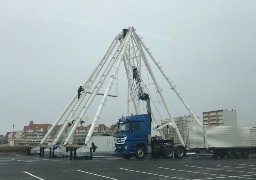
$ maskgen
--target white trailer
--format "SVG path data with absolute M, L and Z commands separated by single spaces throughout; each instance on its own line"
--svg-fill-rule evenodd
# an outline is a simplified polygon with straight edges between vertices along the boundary
M 191 126 L 189 129 L 189 135 L 188 139 L 187 148 L 189 150 L 199 149 L 204 150 L 208 150 L 212 152 L 214 158 L 220 157 L 223 158 L 227 157 L 228 158 L 248 158 L 250 154 L 256 153 L 256 127 L 247 127 L 225 126 L 212 126 L 208 127 L 204 126 Z

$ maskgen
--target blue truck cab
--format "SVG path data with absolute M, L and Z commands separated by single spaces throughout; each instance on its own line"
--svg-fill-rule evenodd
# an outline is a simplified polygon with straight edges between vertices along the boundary
M 127 159 L 129 159 L 133 156 L 134 156 L 139 159 L 142 159 L 148 152 L 148 146 L 150 142 L 151 134 L 151 119 L 149 114 L 142 114 L 140 115 L 136 115 L 124 117 L 120 118 L 116 125 L 115 134 L 114 133 L 115 141 L 115 153 L 118 155 L 122 156 Z
M 123 117 L 119 119 L 116 125 L 114 136 L 115 138 L 115 152 L 117 155 L 122 156 L 126 159 L 130 159 L 132 157 L 139 159 L 144 159 L 147 154 L 150 154 L 152 158 L 158 158 L 162 157 L 166 159 L 174 158 L 175 157 L 181 159 L 185 154 L 186 150 L 183 146 L 178 144 L 174 144 L 173 139 L 163 139 L 159 136 L 151 137 L 151 118 L 150 114 L 142 114 L 138 115 Z

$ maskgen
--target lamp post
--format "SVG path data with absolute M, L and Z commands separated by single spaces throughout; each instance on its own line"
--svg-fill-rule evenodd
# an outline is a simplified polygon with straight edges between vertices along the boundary
M 11 146 L 14 146 L 14 123 L 13 125 L 12 138 Z

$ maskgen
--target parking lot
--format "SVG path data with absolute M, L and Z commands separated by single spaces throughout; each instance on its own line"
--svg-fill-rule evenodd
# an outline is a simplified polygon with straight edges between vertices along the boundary
M 95 158 L 92 160 L 73 160 L 58 158 L 57 159 L 41 158 L 36 156 L 14 155 L 6 155 L 0 154 L 0 179 L 32 179 L 43 179 L 47 180 L 68 179 L 92 179 L 99 180 L 110 179 L 114 180 L 149 179 L 155 180 L 162 179 L 222 179 L 256 179 L 256 163 L 255 159 L 214 159 L 205 157 L 197 159 L 193 158 L 186 158 L 179 160 L 154 159 L 138 160 L 134 159 L 128 160 L 116 157 L 111 157 Z

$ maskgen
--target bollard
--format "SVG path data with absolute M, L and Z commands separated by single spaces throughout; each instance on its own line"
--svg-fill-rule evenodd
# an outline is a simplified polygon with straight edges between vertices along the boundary
M 40 147 L 40 152 L 39 157 L 42 157 L 42 147 Z
M 44 157 L 44 146 L 42 149 L 42 157 Z
M 72 148 L 70 148 L 70 160 L 72 160 Z
M 54 152 L 55 148 L 56 147 L 53 147 L 52 154 L 52 158 L 55 158 Z
M 27 151 L 27 155 L 30 155 L 30 148 L 28 147 L 26 149 Z
M 200 151 L 196 146 L 195 152 L 196 150 L 196 157 L 198 160 Z
M 90 148 L 90 155 L 91 155 L 89 159 L 92 160 L 93 159 L 92 148 Z
M 50 150 L 49 158 L 52 158 L 51 154 L 52 152 L 52 148 L 51 147 L 49 148 Z
M 76 160 L 76 147 L 74 150 L 74 160 Z

